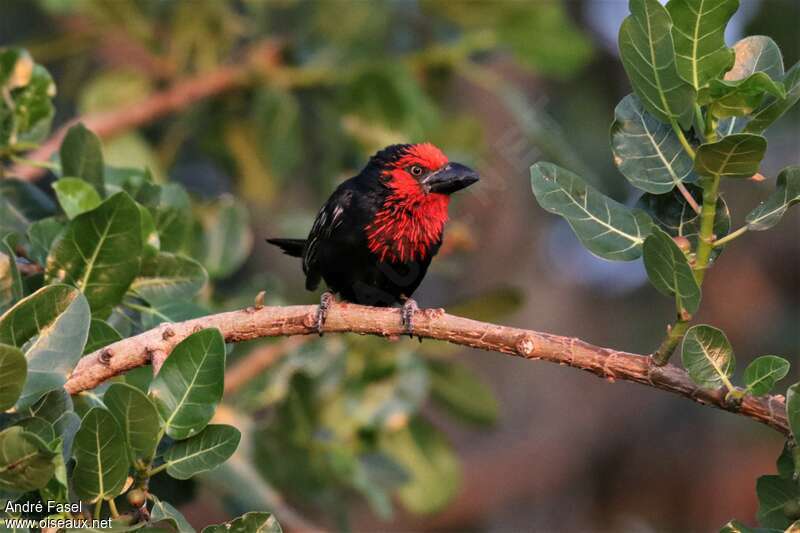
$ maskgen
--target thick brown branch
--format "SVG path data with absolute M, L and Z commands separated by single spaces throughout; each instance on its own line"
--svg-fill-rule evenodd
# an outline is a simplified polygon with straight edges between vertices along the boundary
M 765 424 L 784 434 L 789 434 L 784 401 L 781 396 L 747 397 L 738 405 L 726 402 L 724 391 L 699 388 L 691 380 L 685 371 L 671 365 L 657 367 L 651 364 L 649 357 L 594 346 L 578 339 L 476 321 L 447 314 L 441 309 L 429 309 L 416 314 L 414 335 L 535 360 L 540 359 L 589 371 L 605 379 L 637 382 L 689 398 L 700 403 L 743 415 Z M 205 328 L 218 328 L 228 342 L 237 342 L 266 337 L 316 334 L 314 325 L 317 306 L 251 308 L 212 315 L 178 323 L 165 324 L 136 336 L 122 340 L 81 359 L 64 388 L 72 394 L 93 388 L 106 380 L 127 370 L 148 363 L 155 354 L 167 355 L 182 340 L 192 333 Z M 330 310 L 325 327 L 326 333 L 349 332 L 398 338 L 403 332 L 398 309 L 375 308 L 339 302 Z
M 246 55 L 246 59 L 240 63 L 229 65 L 179 81 L 167 89 L 153 94 L 141 102 L 109 111 L 76 118 L 63 125 L 40 147 L 25 156 L 32 161 L 47 161 L 59 148 L 64 136 L 70 127 L 79 122 L 83 122 L 85 126 L 102 138 L 109 138 L 184 109 L 197 102 L 246 85 L 251 81 L 253 72 L 266 70 L 277 64 L 279 47 L 274 42 L 268 41 L 253 47 Z M 37 180 L 46 170 L 40 167 L 19 164 L 8 171 L 10 175 L 26 180 Z

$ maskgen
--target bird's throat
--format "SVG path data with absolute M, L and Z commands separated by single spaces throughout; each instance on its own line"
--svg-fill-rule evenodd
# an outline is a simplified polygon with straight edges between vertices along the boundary
M 433 252 L 434 247 L 440 243 L 444 227 L 448 217 L 449 197 L 443 194 L 422 192 L 417 185 L 417 190 L 405 190 L 401 188 L 393 188 L 371 223 L 365 228 L 369 249 L 382 262 L 401 263 L 424 260 Z

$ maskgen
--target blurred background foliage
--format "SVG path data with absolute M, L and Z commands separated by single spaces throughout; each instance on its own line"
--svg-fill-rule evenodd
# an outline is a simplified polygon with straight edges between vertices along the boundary
M 252 304 L 255 293 L 265 289 L 267 304 L 314 302 L 318 296 L 303 291 L 299 264 L 262 244 L 267 235 L 305 235 L 318 208 L 336 184 L 357 172 L 371 153 L 392 142 L 429 140 L 453 158 L 480 169 L 484 181 L 454 204 L 443 250 L 418 294 L 421 306 L 445 306 L 454 313 L 581 337 L 596 343 L 644 353 L 655 347 L 673 310 L 645 285 L 642 265 L 606 263 L 586 253 L 565 224 L 536 207 L 529 187 L 528 166 L 539 159 L 555 160 L 621 201 L 633 201 L 632 191 L 611 165 L 607 133 L 617 101 L 630 91 L 614 48 L 606 43 L 628 11 L 625 1 L 476 1 L 128 0 L 5 0 L 0 8 L 0 46 L 25 46 L 56 80 L 55 126 L 75 117 L 134 106 L 178 81 L 254 61 L 246 82 L 172 114 L 104 139 L 103 154 L 109 166 L 147 168 L 175 210 L 170 221 L 186 239 L 161 243 L 161 250 L 190 252 L 211 277 L 197 304 L 165 302 L 155 311 L 130 308 L 113 322 L 124 335 L 169 319 Z M 197 525 L 286 501 L 313 521 L 337 528 L 399 530 L 417 529 L 708 530 L 734 516 L 754 516 L 753 478 L 770 469 L 782 441 L 763 428 L 628 384 L 606 387 L 591 376 L 427 342 L 332 336 L 288 344 L 269 341 L 234 346 L 229 361 L 256 361 L 258 370 L 228 389 L 219 416 L 243 431 L 243 447 L 229 463 L 195 483 L 163 479 L 161 491 Z M 743 361 L 760 352 L 788 354 L 797 369 L 800 310 L 798 215 L 794 212 L 771 236 L 731 250 L 708 285 L 701 320 L 725 328 Z M 794 0 L 744 0 L 728 42 L 746 34 L 769 34 L 779 43 L 789 66 L 800 56 L 796 25 L 800 9 Z M 764 168 L 771 172 L 800 160 L 799 116 L 797 111 L 772 131 Z M 753 206 L 771 190 L 749 183 L 724 191 L 730 206 Z M 268 65 L 252 60 L 266 49 L 271 56 Z M 49 194 L 51 176 L 37 183 Z

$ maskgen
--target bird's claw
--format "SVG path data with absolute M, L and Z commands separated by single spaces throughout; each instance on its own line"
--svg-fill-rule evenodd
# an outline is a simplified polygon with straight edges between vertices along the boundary
M 407 298 L 403 304 L 401 311 L 401 322 L 405 329 L 405 333 L 409 335 L 409 338 L 413 338 L 413 326 L 414 314 L 420 310 L 416 301 L 411 298 Z
M 324 333 L 324 325 L 326 321 L 329 310 L 335 301 L 334 293 L 327 291 L 320 296 L 320 303 L 316 315 L 315 327 L 320 337 L 322 337 Z

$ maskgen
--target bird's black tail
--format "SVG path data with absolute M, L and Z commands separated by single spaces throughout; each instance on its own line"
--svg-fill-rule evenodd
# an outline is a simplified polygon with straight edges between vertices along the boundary
M 303 251 L 306 241 L 303 239 L 294 239 L 273 238 L 265 240 L 269 243 L 278 246 L 287 255 L 295 257 L 302 257 Z

